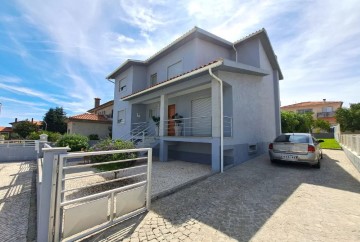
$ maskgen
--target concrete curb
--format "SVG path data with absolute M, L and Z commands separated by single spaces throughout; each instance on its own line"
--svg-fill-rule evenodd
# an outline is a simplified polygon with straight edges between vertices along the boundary
M 217 173 L 211 173 L 194 179 L 186 182 L 182 184 L 176 186 L 172 188 L 158 193 L 153 195 L 152 196 L 151 200 L 152 202 L 162 198 L 170 195 L 181 190 L 191 186 L 204 180 L 214 175 L 219 174 Z

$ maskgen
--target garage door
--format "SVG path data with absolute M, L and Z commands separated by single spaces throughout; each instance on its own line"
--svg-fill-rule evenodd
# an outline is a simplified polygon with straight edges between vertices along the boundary
M 192 101 L 192 108 L 191 113 L 193 118 L 192 119 L 192 132 L 193 136 L 211 136 L 211 97 L 206 97 L 208 98 L 204 98 L 193 100 Z

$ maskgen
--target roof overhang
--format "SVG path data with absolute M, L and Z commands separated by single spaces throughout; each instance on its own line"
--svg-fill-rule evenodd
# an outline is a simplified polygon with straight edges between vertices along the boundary
M 221 59 L 212 63 L 183 74 L 179 76 L 169 80 L 160 83 L 156 85 L 151 87 L 129 95 L 120 99 L 124 101 L 128 101 L 138 97 L 152 93 L 162 88 L 177 84 L 177 83 L 185 81 L 196 78 L 205 74 L 208 74 L 209 69 L 212 69 L 212 71 L 225 71 L 238 73 L 259 76 L 265 76 L 271 74 L 267 71 L 259 68 L 228 60 Z

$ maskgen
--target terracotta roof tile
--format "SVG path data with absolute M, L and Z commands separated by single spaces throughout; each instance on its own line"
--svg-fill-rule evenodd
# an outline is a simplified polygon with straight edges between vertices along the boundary
M 10 127 L 4 127 L 0 126 L 0 132 L 11 132 L 14 130 Z
M 312 101 L 308 101 L 306 102 L 302 102 L 294 104 L 283 106 L 280 108 L 298 108 L 303 107 L 318 106 L 327 105 L 336 104 L 340 104 L 340 106 L 341 106 L 343 102 L 341 101 Z
M 69 120 L 83 120 L 100 121 L 111 121 L 104 116 L 105 115 L 101 115 L 90 113 L 85 113 L 83 114 L 77 115 L 69 117 Z
M 149 87 L 135 92 L 121 98 L 121 99 L 129 97 L 135 94 L 152 88 L 161 84 L 165 83 L 174 79 L 185 75 L 200 69 L 210 65 L 218 62 L 224 60 L 221 58 L 206 64 L 198 67 L 189 71 L 186 72 L 173 77 L 164 81 L 157 83 L 156 84 Z

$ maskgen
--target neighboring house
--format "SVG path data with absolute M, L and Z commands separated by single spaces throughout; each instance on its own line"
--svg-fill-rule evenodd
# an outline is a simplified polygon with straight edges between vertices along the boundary
M 0 135 L 3 135 L 6 139 L 10 137 L 10 136 L 13 131 L 12 127 L 1 127 L 0 125 Z
M 280 107 L 282 111 L 290 111 L 298 113 L 313 113 L 313 118 L 316 119 L 320 119 L 328 121 L 333 127 L 337 124 L 335 116 L 335 112 L 337 109 L 342 107 L 343 102 L 339 101 L 326 101 L 326 99 L 323 99 L 323 101 L 316 101 L 302 102 L 290 105 Z
M 29 121 L 32 123 L 34 123 L 39 127 L 37 128 L 41 129 L 43 122 L 41 121 L 37 121 L 32 118 L 31 120 L 26 120 L 28 119 L 19 121 L 17 120 L 19 119 L 15 118 L 15 121 L 8 124 L 11 124 L 13 129 L 14 127 L 15 129 L 16 124 L 24 122 Z
M 195 27 L 145 61 L 128 60 L 110 74 L 107 79 L 115 82 L 114 94 L 113 138 L 131 139 L 136 141 L 138 147 L 154 147 L 154 155 L 158 155 L 161 161 L 175 159 L 202 163 L 211 165 L 213 172 L 218 172 L 225 166 L 238 164 L 266 151 L 268 143 L 281 133 L 280 119 L 279 80 L 283 78 L 278 62 L 265 29 L 256 32 L 234 43 L 228 41 L 199 28 Z M 159 130 L 159 137 L 155 137 L 158 131 L 152 120 L 152 116 L 160 117 Z M 175 114 L 179 115 L 173 120 Z
M 66 119 L 67 127 L 67 134 L 79 134 L 87 136 L 94 134 L 98 135 L 99 138 L 106 138 L 111 136 L 111 128 L 113 112 L 113 100 L 100 105 L 100 98 L 95 98 L 94 107 L 88 111 L 88 113 L 72 116 Z
M 100 105 L 101 98 L 94 98 L 95 101 L 94 108 L 91 109 L 86 112 L 91 113 L 102 115 L 103 115 L 107 118 L 111 120 L 112 120 L 113 116 L 113 107 L 114 101 L 112 100 Z
M 111 123 L 112 121 L 107 118 L 103 115 L 99 115 L 95 114 L 85 113 L 86 114 L 75 115 L 77 116 L 72 116 L 66 119 L 67 127 L 67 133 L 70 134 L 79 134 L 87 136 L 94 134 L 98 135 L 99 138 L 104 138 L 109 137 L 109 135 L 111 131 Z

